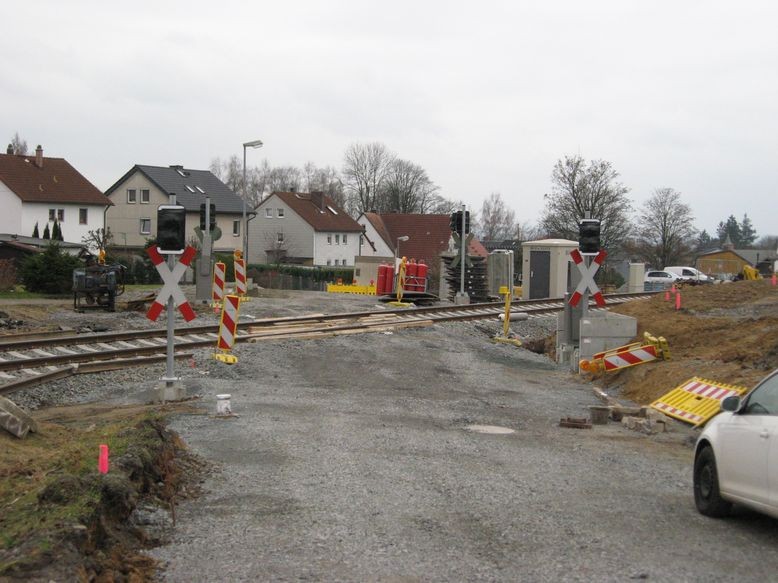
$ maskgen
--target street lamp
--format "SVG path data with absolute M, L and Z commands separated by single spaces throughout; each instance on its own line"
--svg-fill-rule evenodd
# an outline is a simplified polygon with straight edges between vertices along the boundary
M 411 238 L 410 237 L 406 235 L 404 236 L 397 237 L 397 244 L 395 250 L 395 268 L 397 268 L 397 261 L 399 258 L 399 250 L 400 242 L 402 241 L 404 242 L 409 240 Z
M 247 212 L 247 191 L 246 168 L 246 148 L 261 148 L 264 143 L 260 140 L 243 143 L 243 205 L 242 212 L 243 234 L 243 243 L 242 247 L 243 257 L 246 265 L 248 265 L 248 235 Z

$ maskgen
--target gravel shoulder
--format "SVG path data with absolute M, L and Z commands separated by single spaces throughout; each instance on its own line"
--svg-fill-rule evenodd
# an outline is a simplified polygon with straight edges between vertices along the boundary
M 162 563 L 161 579 L 171 581 L 339 580 L 344 581 L 389 580 L 620 581 L 639 579 L 666 581 L 764 581 L 778 569 L 776 521 L 741 509 L 729 520 L 715 521 L 696 514 L 691 493 L 691 432 L 676 423 L 670 433 L 648 437 L 613 424 L 582 430 L 558 428 L 560 416 L 585 416 L 596 401 L 589 386 L 541 356 L 509 345 L 493 344 L 475 323 L 455 323 L 384 333 L 361 334 L 310 341 L 279 341 L 238 345 L 239 364 L 230 367 L 212 360 L 208 351 L 198 352 L 193 367 L 178 365 L 189 394 L 201 396 L 202 413 L 175 416 L 172 425 L 193 451 L 214 466 L 204 481 L 202 498 L 180 504 L 171 542 L 149 552 Z M 52 384 L 58 393 L 38 402 L 78 402 L 99 396 L 125 402 L 148 400 L 162 370 L 134 369 Z M 257 317 L 373 308 L 371 299 L 295 293 L 248 302 L 245 312 Z M 215 395 L 230 392 L 235 419 L 215 418 Z M 507 427 L 515 431 L 506 435 L 480 434 L 466 429 L 473 424 Z M 516 332 L 539 333 L 554 322 L 514 325 Z

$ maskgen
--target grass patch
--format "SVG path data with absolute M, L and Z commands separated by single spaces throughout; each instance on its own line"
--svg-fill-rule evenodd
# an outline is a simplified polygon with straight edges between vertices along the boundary
M 100 443 L 109 445 L 111 461 L 128 452 L 158 452 L 160 447 L 160 435 L 156 429 L 162 416 L 154 411 L 133 411 L 124 416 L 112 415 L 105 417 L 85 415 L 78 420 L 61 423 L 41 423 L 39 433 L 30 433 L 25 440 L 19 440 L 4 432 L 0 437 L 0 576 L 20 568 L 20 564 L 43 562 L 59 546 L 59 542 L 84 526 L 91 528 L 100 512 L 105 512 L 106 480 L 115 475 L 100 476 L 96 470 Z

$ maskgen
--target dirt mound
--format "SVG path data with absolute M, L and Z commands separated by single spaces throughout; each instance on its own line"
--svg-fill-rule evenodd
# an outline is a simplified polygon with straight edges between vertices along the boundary
M 778 287 L 772 287 L 769 280 L 736 282 L 727 284 L 685 287 L 680 290 L 682 308 L 676 311 L 673 297 L 667 302 L 663 293 L 648 300 L 636 301 L 617 307 L 612 311 L 638 318 L 638 336 L 647 331 L 656 336 L 663 336 L 669 341 L 671 361 L 632 367 L 604 378 L 604 386 L 619 386 L 625 397 L 646 405 L 692 376 L 696 376 L 739 385 L 751 386 L 771 371 L 778 368 Z

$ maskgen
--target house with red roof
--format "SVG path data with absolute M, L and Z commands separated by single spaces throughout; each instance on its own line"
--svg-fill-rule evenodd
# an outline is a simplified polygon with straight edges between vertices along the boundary
M 79 243 L 90 232 L 105 227 L 105 212 L 113 203 L 63 158 L 44 157 L 42 147 L 38 145 L 34 155 L 14 154 L 10 144 L 6 154 L 0 154 L 0 209 L 0 232 L 29 237 L 37 225 L 40 236 L 48 225 L 51 232 L 55 221 L 59 224 L 63 238 L 66 242 Z
M 364 284 L 377 278 L 377 267 L 381 262 L 392 261 L 394 257 L 404 257 L 428 264 L 431 282 L 440 276 L 440 254 L 450 251 L 456 253 L 454 249 L 449 215 L 429 214 L 406 214 L 394 213 L 382 214 L 367 212 L 360 215 L 356 220 L 364 230 L 359 261 L 359 273 L 355 273 L 356 280 Z M 488 256 L 488 252 L 477 239 L 473 237 L 468 250 L 469 255 Z
M 362 227 L 329 197 L 320 192 L 305 193 L 285 192 L 274 192 L 255 208 L 256 217 L 249 222 L 249 255 L 253 263 L 273 263 L 280 261 L 310 266 L 353 266 L 355 257 L 359 255 Z

